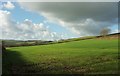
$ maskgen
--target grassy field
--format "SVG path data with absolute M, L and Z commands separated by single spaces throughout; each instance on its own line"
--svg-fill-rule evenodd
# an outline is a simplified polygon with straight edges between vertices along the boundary
M 4 56 L 3 57 L 3 73 L 8 74 L 6 73 L 10 73 L 17 74 L 22 73 L 45 74 L 84 74 L 82 73 L 89 74 L 116 74 L 118 71 L 118 40 L 116 39 L 88 39 L 90 40 L 73 41 L 71 42 L 54 44 L 46 45 L 33 46 L 15 47 L 7 48 L 7 50 Z

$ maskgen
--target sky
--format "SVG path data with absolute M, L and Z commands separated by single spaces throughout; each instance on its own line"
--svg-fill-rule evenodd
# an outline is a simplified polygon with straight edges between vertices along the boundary
M 91 36 L 100 35 L 101 30 L 106 28 L 107 29 L 111 29 L 110 33 L 115 33 L 119 32 L 118 25 L 118 6 L 117 2 L 13 2 L 8 1 L 4 2 L 0 2 L 0 21 L 1 25 L 0 26 L 0 30 L 1 34 L 0 35 L 0 39 L 6 39 L 25 40 L 55 40 L 64 39 L 81 37 L 86 36 Z

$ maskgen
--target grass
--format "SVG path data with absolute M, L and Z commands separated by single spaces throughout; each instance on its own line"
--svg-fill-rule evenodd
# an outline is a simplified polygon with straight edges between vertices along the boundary
M 15 74 L 24 73 L 32 73 L 37 74 L 35 73 L 46 74 L 86 74 L 114 74 L 118 73 L 118 40 L 116 39 L 107 40 L 103 39 L 102 40 L 96 39 L 88 39 L 90 40 L 75 41 L 64 43 L 53 44 L 47 45 L 32 46 L 16 47 L 7 48 L 6 55 L 3 56 L 3 73 L 11 73 Z M 4 68 L 5 66 L 5 70 Z

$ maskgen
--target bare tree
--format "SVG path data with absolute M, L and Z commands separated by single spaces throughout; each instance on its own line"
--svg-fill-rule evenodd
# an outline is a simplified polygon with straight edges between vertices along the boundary
M 111 30 L 109 28 L 105 28 L 101 30 L 100 35 L 105 36 L 109 34 Z

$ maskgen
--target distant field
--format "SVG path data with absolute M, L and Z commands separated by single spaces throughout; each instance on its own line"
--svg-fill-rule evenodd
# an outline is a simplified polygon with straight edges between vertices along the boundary
M 23 73 L 44 74 L 82 74 L 80 73 L 91 74 L 114 74 L 118 73 L 118 40 L 116 39 L 94 39 L 88 39 L 90 40 L 74 41 L 65 43 L 53 44 L 47 45 L 31 46 L 15 47 L 7 48 L 6 55 L 3 56 L 3 73 L 8 74 L 6 73 L 11 73 L 16 74 Z

